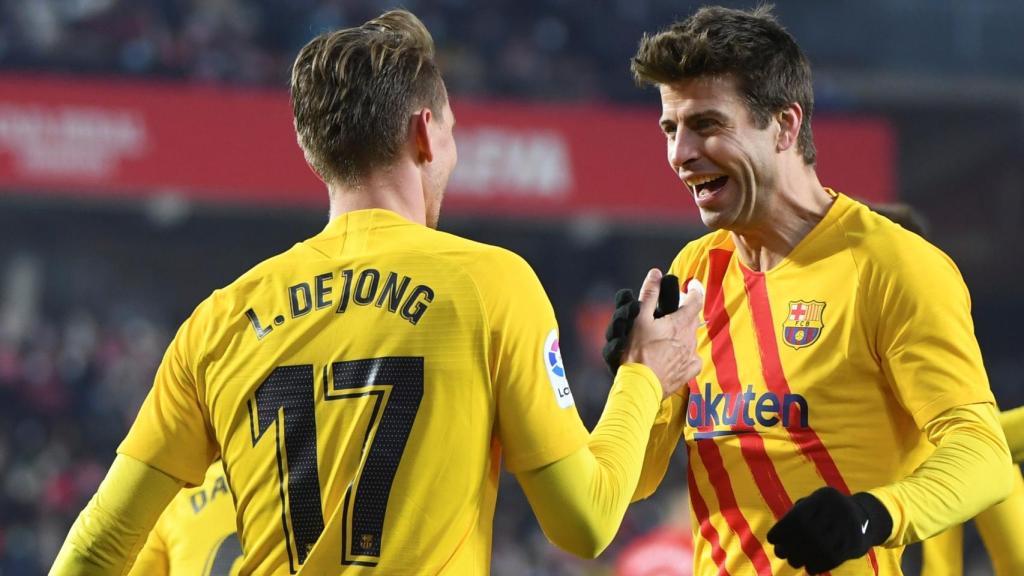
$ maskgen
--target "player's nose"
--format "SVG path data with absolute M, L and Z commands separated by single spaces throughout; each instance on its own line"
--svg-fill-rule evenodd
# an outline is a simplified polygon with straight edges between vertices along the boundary
M 669 142 L 668 156 L 669 162 L 675 172 L 680 175 L 684 173 L 694 162 L 700 158 L 700 149 L 698 143 L 694 137 L 685 131 L 680 131 L 676 138 Z

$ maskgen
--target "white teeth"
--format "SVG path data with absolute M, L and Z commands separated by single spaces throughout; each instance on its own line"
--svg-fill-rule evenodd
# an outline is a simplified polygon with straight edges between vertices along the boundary
M 722 177 L 722 175 L 706 175 L 696 177 L 686 180 L 686 183 L 690 186 L 694 188 L 701 185 L 716 179 Z

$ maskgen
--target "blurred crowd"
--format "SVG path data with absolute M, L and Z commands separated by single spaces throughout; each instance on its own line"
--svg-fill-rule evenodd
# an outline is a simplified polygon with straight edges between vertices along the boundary
M 114 455 L 113 451 L 136 413 L 170 335 L 166 329 L 139 316 L 113 322 L 99 319 L 89 311 L 82 310 L 63 318 L 37 319 L 25 334 L 6 333 L 0 339 L 0 418 L 5 424 L 0 430 L 0 467 L 4 472 L 0 495 L 0 574 L 40 574 L 46 571 L 75 516 L 97 487 Z
M 280 88 L 287 85 L 289 66 L 297 50 L 314 35 L 325 30 L 359 24 L 398 4 L 420 15 L 434 35 L 449 87 L 459 96 L 485 95 L 512 98 L 575 100 L 635 100 L 642 97 L 629 78 L 628 62 L 642 33 L 655 31 L 705 3 L 689 0 L 488 0 L 408 0 L 400 3 L 382 0 L 3 0 L 0 4 L 0 68 L 163 77 L 202 82 L 224 82 Z M 808 53 L 820 78 L 832 71 L 880 70 L 904 74 L 950 73 L 976 77 L 981 73 L 1010 76 L 1024 72 L 1024 58 L 1009 37 L 1015 37 L 1024 15 L 1024 5 L 1013 0 L 980 0 L 964 3 L 919 0 L 864 0 L 855 4 L 779 2 L 775 11 Z M 755 2 L 724 0 L 721 4 L 748 7 Z M 822 86 L 818 98 L 831 96 L 826 86 Z

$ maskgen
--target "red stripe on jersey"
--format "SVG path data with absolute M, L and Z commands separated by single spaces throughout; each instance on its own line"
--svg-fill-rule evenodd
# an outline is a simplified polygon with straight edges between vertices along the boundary
M 722 391 L 733 395 L 737 402 L 743 392 L 739 377 L 735 352 L 729 329 L 730 319 L 724 304 L 722 283 L 733 253 L 725 250 L 712 250 L 709 255 L 710 266 L 708 284 L 706 289 L 705 315 L 712 346 L 712 360 Z M 752 472 L 753 477 L 764 500 L 777 520 L 792 507 L 792 502 L 771 459 L 768 455 L 762 437 L 758 434 L 744 434 L 738 436 L 742 454 Z M 736 428 L 747 429 L 751 427 L 738 418 Z
M 706 470 L 717 499 L 719 510 L 731 530 L 739 538 L 741 549 L 755 567 L 759 576 L 772 575 L 771 564 L 763 545 L 753 532 L 749 523 L 738 506 L 729 475 L 726 471 L 718 445 L 713 439 L 695 440 L 697 451 Z M 728 265 L 730 253 L 713 250 L 710 255 L 710 268 L 704 312 L 712 345 L 712 360 L 721 386 L 735 392 L 740 392 L 735 357 L 729 333 L 728 316 L 725 312 L 721 283 Z M 761 459 L 752 449 L 753 444 L 746 443 L 741 435 L 741 450 L 752 469 L 756 466 L 760 469 L 766 464 L 772 466 L 766 454 Z M 690 381 L 690 393 L 700 395 L 696 381 Z M 700 422 L 698 430 L 710 429 L 710 423 Z M 761 487 L 760 477 L 766 475 L 755 472 L 754 476 Z
M 711 522 L 707 505 L 701 494 L 694 477 L 692 462 L 687 467 L 687 478 L 690 497 L 701 535 L 710 543 L 712 559 L 719 568 L 719 576 L 729 576 L 726 566 L 726 555 L 720 544 L 720 539 L 717 530 Z M 691 459 L 693 454 L 688 453 Z
M 709 481 L 714 489 L 718 502 L 720 511 L 732 531 L 739 537 L 742 550 L 752 562 L 759 576 L 772 576 L 770 561 L 761 542 L 752 531 L 746 519 L 739 508 L 730 480 L 729 475 L 726 471 L 718 448 L 713 440 L 699 440 L 695 442 L 700 456 L 708 473 Z
M 741 266 L 743 271 L 745 288 L 751 309 L 761 357 L 764 378 L 770 391 L 781 397 L 791 392 L 782 366 L 764 274 L 755 273 Z M 809 426 L 805 429 L 790 428 L 788 432 L 801 453 L 812 462 L 826 483 L 848 495 L 850 491 L 834 460 L 813 428 Z M 874 550 L 870 548 L 868 555 L 875 575 L 879 574 L 877 560 Z

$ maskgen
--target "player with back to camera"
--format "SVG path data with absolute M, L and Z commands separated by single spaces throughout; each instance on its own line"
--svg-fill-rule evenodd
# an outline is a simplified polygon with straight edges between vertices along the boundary
M 421 22 L 406 11 L 391 11 L 361 26 L 323 34 L 302 48 L 293 67 L 291 89 L 296 132 L 308 161 L 329 187 L 330 220 L 323 232 L 262 263 L 201 303 L 171 342 L 152 389 L 99 490 L 74 525 L 53 567 L 54 574 L 121 573 L 162 511 L 182 485 L 199 485 L 210 463 L 220 454 L 235 503 L 244 553 L 242 574 L 481 574 L 489 571 L 492 525 L 501 459 L 520 482 L 546 535 L 559 546 L 584 557 L 597 555 L 614 536 L 638 480 L 646 443 L 661 401 L 698 373 L 700 362 L 693 350 L 700 297 L 694 294 L 677 315 L 653 319 L 661 273 L 652 269 L 641 288 L 645 318 L 638 321 L 600 422 L 589 435 L 578 417 L 560 357 L 555 316 L 543 288 L 526 262 L 510 252 L 436 231 L 442 194 L 456 160 L 453 113 L 433 56 L 433 41 Z
M 707 286 L 697 350 L 704 367 L 687 389 L 665 401 L 652 433 L 637 498 L 651 494 L 662 480 L 668 460 L 682 435 L 690 456 L 688 478 L 695 536 L 695 574 L 753 574 L 761 576 L 809 573 L 899 575 L 902 546 L 933 535 L 1004 499 L 1011 489 L 1010 459 L 974 333 L 968 291 L 954 263 L 938 249 L 843 194 L 820 185 L 811 128 L 813 96 L 809 63 L 794 40 L 774 19 L 769 6 L 746 11 L 707 6 L 658 34 L 644 36 L 631 65 L 637 80 L 659 89 L 668 160 L 712 232 L 686 245 L 671 265 L 669 274 Z M 610 326 L 608 360 L 614 368 L 616 348 L 628 331 L 628 321 Z M 616 317 L 631 317 L 629 298 L 619 300 Z

